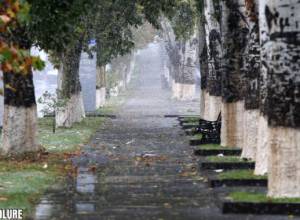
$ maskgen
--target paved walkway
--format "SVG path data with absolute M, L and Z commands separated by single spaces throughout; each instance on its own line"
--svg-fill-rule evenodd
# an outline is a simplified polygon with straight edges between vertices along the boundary
M 45 196 L 37 210 L 37 219 L 118 219 L 122 220 L 143 219 L 171 219 L 192 219 L 203 220 L 226 219 L 230 220 L 239 219 L 288 219 L 283 217 L 274 218 L 266 216 L 257 217 L 253 216 L 238 216 L 222 215 L 213 192 L 206 185 L 202 176 L 198 172 L 197 158 L 193 157 L 192 149 L 188 144 L 188 140 L 178 125 L 176 119 L 162 117 L 166 114 L 196 114 L 199 109 L 199 102 L 175 102 L 170 99 L 170 93 L 161 89 L 160 82 L 161 61 L 158 52 L 158 45 L 152 45 L 141 53 L 138 59 L 141 71 L 133 93 L 127 101 L 118 111 L 118 118 L 114 120 L 108 120 L 95 135 L 91 144 L 85 148 L 85 154 L 74 159 L 74 164 L 79 167 L 79 174 L 76 178 L 71 180 L 65 190 L 51 193 Z

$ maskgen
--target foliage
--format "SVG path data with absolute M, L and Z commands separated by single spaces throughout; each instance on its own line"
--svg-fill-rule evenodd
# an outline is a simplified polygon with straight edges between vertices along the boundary
M 93 33 L 96 40 L 97 44 L 95 49 L 97 53 L 97 65 L 101 66 L 105 65 L 111 61 L 111 60 L 119 55 L 124 55 L 130 51 L 134 46 L 133 40 L 133 36 L 131 30 L 131 26 L 136 26 L 142 24 L 142 18 L 138 11 L 135 1 L 128 1 L 116 0 L 114 1 L 106 0 L 103 1 L 97 1 L 97 4 L 95 8 L 94 15 L 91 19 L 95 20 L 94 21 L 94 25 L 90 28 L 93 28 Z
M 58 99 L 56 94 L 51 94 L 51 93 L 47 91 L 38 99 L 38 103 L 42 104 L 43 105 L 43 109 L 41 111 L 45 117 L 45 115 L 56 115 L 56 113 L 59 107 L 60 108 L 66 106 L 67 102 L 67 100 L 65 99 Z M 56 121 L 54 117 L 53 119 L 53 133 L 55 133 L 56 129 Z
M 171 18 L 171 20 L 174 32 L 177 38 L 177 39 L 181 39 L 185 40 L 189 38 L 194 32 L 194 28 L 196 24 L 197 20 L 197 10 L 195 2 L 192 0 L 183 0 L 178 3 L 176 12 L 174 17 Z
M 84 15 L 88 12 L 88 8 L 92 6 L 93 1 L 89 0 L 54 0 L 50 1 L 46 0 L 27 0 L 31 6 L 30 13 L 30 20 L 27 25 L 27 33 L 29 38 L 32 39 L 32 43 L 44 50 L 47 51 L 51 50 L 53 54 L 60 54 L 64 52 L 69 46 L 73 44 L 85 33 L 84 26 Z
M 29 20 L 29 16 L 28 15 L 30 7 L 28 3 L 24 1 L 12 0 L 6 0 L 0 2 L 0 66 L 2 71 L 6 73 L 11 72 L 26 74 L 33 68 L 39 70 L 43 69 L 45 64 L 41 61 L 39 57 L 30 56 L 29 47 L 24 47 L 23 42 L 17 36 L 18 30 L 23 28 Z M 22 34 L 19 35 L 22 36 Z
M 204 10 L 204 0 L 195 0 L 196 6 L 198 11 L 201 16 Z
M 137 49 L 141 49 L 143 48 L 150 43 L 153 42 L 154 39 L 157 33 L 157 29 L 156 31 L 151 24 L 147 22 L 144 22 L 143 25 L 139 26 L 138 28 L 132 27 L 131 30 L 133 34 L 133 40 L 135 44 L 135 48 Z
M 58 100 L 56 95 L 51 93 L 47 91 L 38 99 L 38 101 L 39 103 L 45 106 L 44 107 L 42 110 L 41 110 L 44 115 L 48 115 L 55 114 L 57 108 L 62 107 L 66 105 L 66 101 L 60 99 Z

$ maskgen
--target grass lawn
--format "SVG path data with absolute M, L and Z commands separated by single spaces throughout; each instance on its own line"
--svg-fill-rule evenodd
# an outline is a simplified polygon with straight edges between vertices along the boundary
M 197 134 L 190 137 L 192 138 L 190 139 L 195 140 L 201 140 L 203 136 L 202 134 Z
M 33 214 L 35 204 L 47 189 L 63 184 L 64 177 L 71 168 L 70 164 L 64 163 L 64 159 L 77 152 L 80 152 L 80 147 L 89 142 L 91 137 L 101 125 L 103 118 L 86 118 L 80 123 L 75 124 L 71 129 L 58 129 L 54 135 L 52 132 L 52 118 L 44 118 L 39 120 L 39 141 L 49 153 L 47 156 L 43 156 L 37 160 L 29 160 L 18 161 L 0 160 L 0 209 L 7 208 L 20 208 L 24 210 L 25 216 Z
M 199 124 L 200 117 L 187 117 L 181 120 L 185 123 L 198 123 Z
M 221 157 L 217 156 L 208 156 L 210 157 L 206 157 L 207 161 L 212 162 L 245 162 L 245 160 L 244 160 L 238 156 L 225 156 Z
M 189 122 L 185 122 L 181 125 L 186 126 L 191 126 L 189 125 L 194 126 L 198 126 L 199 124 L 199 122 L 195 121 L 191 121 Z
M 47 151 L 52 152 L 65 152 L 77 150 L 84 144 L 88 143 L 91 137 L 96 131 L 99 127 L 101 123 L 104 119 L 99 117 L 86 117 L 81 123 L 77 123 L 70 129 L 59 128 L 54 135 L 51 128 L 52 124 L 52 118 L 45 118 L 39 119 L 39 140 L 41 145 L 45 147 Z
M 218 174 L 218 178 L 222 180 L 227 179 L 267 179 L 267 176 L 262 176 L 254 175 L 254 171 L 250 170 L 231 170 L 233 171 L 228 171 Z
M 230 194 L 228 199 L 229 199 L 236 202 L 245 202 L 262 203 L 266 203 L 264 202 L 271 203 L 300 203 L 300 198 L 278 198 L 274 199 L 274 198 L 267 197 L 267 195 L 262 193 L 244 192 L 234 192 Z
M 206 145 L 201 145 L 197 146 L 197 149 L 208 150 L 222 150 L 231 149 L 229 150 L 236 149 L 240 149 L 238 148 L 228 147 L 224 147 L 218 144 L 204 144 Z

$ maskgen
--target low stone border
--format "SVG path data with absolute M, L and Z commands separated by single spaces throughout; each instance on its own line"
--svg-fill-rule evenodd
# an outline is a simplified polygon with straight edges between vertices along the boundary
M 270 203 L 262 202 L 264 203 L 244 202 L 224 202 L 223 205 L 223 209 L 222 207 L 223 214 L 261 214 L 280 215 L 300 215 L 300 203 Z
M 213 188 L 220 187 L 227 187 L 227 186 L 231 187 L 235 186 L 237 187 L 241 186 L 260 187 L 267 187 L 268 181 L 267 179 L 212 179 L 210 180 L 209 181 L 209 186 Z
M 206 144 L 220 144 L 220 143 L 219 139 L 217 142 L 217 140 L 209 139 L 191 139 L 189 142 L 190 146 L 196 146 Z
M 209 170 L 209 169 L 213 170 L 217 170 L 221 169 L 225 170 L 240 169 L 254 169 L 255 167 L 255 162 L 201 162 L 200 164 L 200 168 Z
M 194 152 L 195 155 L 200 156 L 216 156 L 222 154 L 225 156 L 240 156 L 242 152 L 242 150 L 240 149 L 195 149 Z

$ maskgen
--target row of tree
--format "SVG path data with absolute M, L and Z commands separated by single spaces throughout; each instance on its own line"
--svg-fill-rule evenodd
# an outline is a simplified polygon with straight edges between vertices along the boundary
M 1 2 L 0 57 L 3 71 L 5 107 L 3 130 L 3 143 L 0 151 L 5 154 L 19 154 L 25 152 L 39 150 L 36 138 L 36 107 L 32 77 L 31 66 L 38 67 L 42 66 L 37 58 L 31 57 L 28 52 L 33 45 L 38 46 L 54 56 L 59 62 L 59 98 L 66 100 L 67 105 L 57 113 L 57 126 L 70 126 L 84 117 L 78 71 L 81 51 L 88 50 L 86 42 L 91 39 L 97 39 L 97 57 L 98 75 L 97 86 L 99 97 L 103 97 L 103 90 L 105 78 L 105 67 L 114 57 L 125 54 L 133 47 L 132 34 L 132 27 L 141 26 L 144 18 L 156 27 L 162 26 L 166 52 L 170 60 L 166 65 L 168 71 L 164 77 L 171 83 L 175 97 L 185 99 L 195 92 L 193 73 L 200 62 L 202 91 L 201 114 L 205 120 L 215 120 L 222 113 L 221 141 L 224 146 L 243 147 L 243 157 L 256 160 L 255 174 L 260 175 L 269 173 L 269 195 L 276 197 L 300 197 L 298 148 L 300 141 L 299 129 L 300 123 L 299 63 L 300 45 L 299 14 L 300 4 L 298 0 L 291 0 L 287 2 L 280 0 L 163 0 L 112 0 L 89 1 L 85 0 L 55 0 L 51 1 L 41 0 L 6 0 Z
M 169 60 L 165 65 L 163 76 L 164 82 L 172 88 L 174 97 L 184 99 L 191 96 L 191 87 L 194 83 L 191 77 L 195 71 L 195 67 L 199 62 L 201 73 L 201 116 L 208 121 L 216 121 L 220 113 L 222 117 L 221 140 L 221 145 L 231 147 L 243 147 L 242 157 L 256 161 L 255 175 L 263 175 L 268 173 L 269 185 L 269 195 L 275 197 L 300 197 L 299 173 L 300 121 L 300 59 L 300 18 L 298 14 L 300 9 L 300 3 L 296 0 L 287 1 L 277 0 L 192 0 L 183 2 L 172 18 L 166 16 L 161 19 L 166 54 Z
M 201 66 L 202 80 L 201 84 L 202 90 L 201 115 L 205 120 L 216 120 L 221 111 L 222 114 L 221 142 L 222 146 L 242 147 L 243 151 L 242 157 L 251 159 L 256 162 L 255 175 L 262 175 L 268 173 L 269 185 L 269 195 L 273 197 L 300 197 L 299 173 L 300 113 L 300 34 L 299 17 L 300 3 L 296 0 L 287 1 L 277 0 L 198 0 L 198 8 L 200 12 L 199 23 L 199 35 L 200 45 L 199 58 Z
M 172 89 L 173 98 L 180 100 L 190 100 L 195 98 L 196 92 L 196 74 L 199 63 L 198 54 L 199 50 L 198 29 L 198 23 L 199 13 L 198 13 L 195 1 L 182 1 L 178 6 L 176 12 L 170 16 L 163 16 L 160 21 L 162 29 L 162 37 L 164 41 L 164 48 L 163 53 L 166 54 L 164 61 L 164 72 L 162 76 L 163 85 L 168 88 Z
M 1 153 L 6 155 L 21 154 L 25 152 L 36 152 L 41 150 L 37 140 L 37 112 L 32 71 L 32 66 L 41 69 L 43 64 L 38 58 L 30 56 L 30 49 L 35 46 L 49 53 L 59 70 L 58 83 L 58 99 L 63 101 L 65 105 L 56 111 L 56 124 L 60 127 L 71 127 L 73 123 L 81 121 L 85 115 L 82 98 L 79 77 L 79 70 L 81 51 L 93 52 L 86 43 L 95 38 L 97 43 L 93 49 L 97 54 L 97 107 L 101 106 L 105 91 L 105 67 L 113 58 L 128 53 L 134 47 L 133 36 L 133 29 L 143 24 L 146 19 L 155 27 L 159 26 L 159 17 L 162 12 L 170 12 L 175 9 L 176 1 L 164 0 L 160 1 L 150 0 L 99 0 L 95 1 L 77 0 L 56 0 L 52 1 L 40 0 L 5 0 L 0 2 L 0 16 L 1 68 L 3 72 L 4 92 L 4 112 Z M 17 59 L 9 59 L 18 55 Z M 3 50 L 2 45 L 9 49 Z

